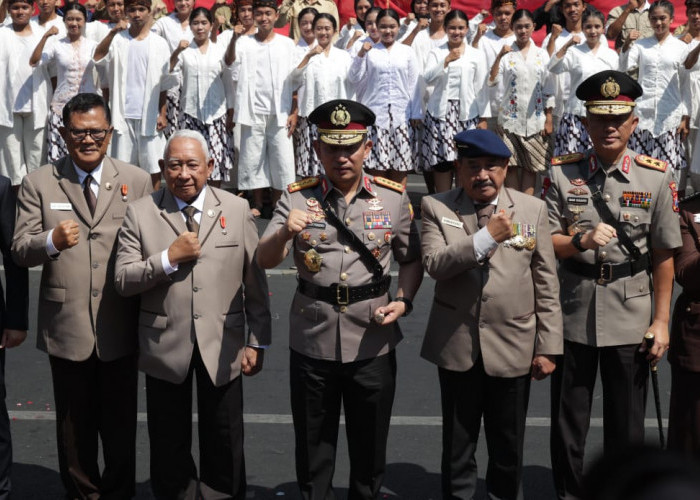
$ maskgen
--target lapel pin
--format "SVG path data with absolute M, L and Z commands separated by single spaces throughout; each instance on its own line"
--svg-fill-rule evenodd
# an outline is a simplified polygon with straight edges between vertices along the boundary
M 128 187 L 126 184 L 122 184 L 121 187 L 122 200 L 125 202 L 128 200 Z M 111 189 L 110 184 L 108 184 L 106 185 L 107 189 Z
M 207 212 L 208 217 L 213 218 L 215 214 L 214 210 L 210 209 Z M 222 227 L 224 227 L 223 225 Z M 224 223 L 225 225 L 225 222 Z
M 111 183 L 107 182 L 105 185 L 105 189 L 109 191 L 110 189 L 111 191 L 112 187 Z

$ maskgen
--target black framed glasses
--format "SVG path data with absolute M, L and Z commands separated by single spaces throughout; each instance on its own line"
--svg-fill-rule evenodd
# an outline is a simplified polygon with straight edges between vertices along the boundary
M 109 132 L 113 129 L 111 127 L 106 129 L 76 129 L 70 128 L 69 133 L 71 138 L 76 141 L 83 141 L 89 135 L 94 141 L 99 142 L 104 140 Z

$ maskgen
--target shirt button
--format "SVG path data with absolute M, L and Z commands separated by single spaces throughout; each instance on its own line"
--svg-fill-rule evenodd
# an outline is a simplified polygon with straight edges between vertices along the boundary
M 610 194 L 605 193 L 603 197 L 606 202 L 608 202 L 612 199 L 611 198 Z
M 346 281 L 348 277 L 347 273 L 344 272 L 340 274 L 340 278 L 342 281 Z
M 341 306 L 339 310 L 341 314 L 342 313 L 345 313 L 347 311 L 347 307 L 345 306 Z
M 193 319 L 199 319 L 200 317 L 200 315 L 195 313 L 194 315 L 193 313 Z
M 310 242 L 311 246 L 316 246 L 317 244 L 317 240 L 313 239 Z
M 92 296 L 94 297 L 98 297 L 99 295 L 99 291 L 97 290 L 93 290 L 92 292 Z
M 345 222 L 348 227 L 350 225 L 352 221 L 350 217 L 349 217 L 345 219 Z
M 344 248 L 344 252 L 346 253 L 350 253 L 351 250 L 349 246 L 345 246 Z
M 193 286 L 193 292 L 198 292 L 199 288 L 195 286 L 194 288 Z
M 92 233 L 90 236 L 91 239 L 97 239 L 98 235 L 96 233 Z
M 687 307 L 686 310 L 686 312 L 691 312 L 691 308 L 689 307 Z
M 367 238 L 371 241 L 373 241 L 375 238 L 375 234 L 371 232 L 369 234 L 368 232 Z
M 645 288 L 643 285 L 639 287 L 639 292 L 643 292 L 645 289 Z
M 634 216 L 634 219 L 633 217 L 634 222 L 639 222 L 639 216 Z
M 97 262 L 93 262 L 92 267 L 94 268 L 92 269 L 97 269 L 99 267 L 99 263 Z
M 604 260 L 607 256 L 607 255 L 606 251 L 601 251 L 599 254 L 599 258 L 602 260 Z
M 482 296 L 482 300 L 483 302 L 487 302 L 488 300 L 488 296 Z

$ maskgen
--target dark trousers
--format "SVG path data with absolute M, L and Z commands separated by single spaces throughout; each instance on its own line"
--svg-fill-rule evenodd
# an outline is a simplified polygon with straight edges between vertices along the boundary
M 60 474 L 68 498 L 129 499 L 135 494 L 135 451 L 138 371 L 135 354 L 107 362 L 101 361 L 94 351 L 86 361 L 75 362 L 49 355 L 53 381 L 57 426 L 57 439 Z M 101 476 L 98 464 L 98 438 L 101 439 L 105 467 Z
M 672 382 L 670 404 L 668 435 L 668 449 L 678 452 L 690 458 L 700 461 L 700 373 L 687 370 L 672 364 Z
M 442 484 L 443 499 L 448 500 L 462 499 L 471 500 L 476 493 L 477 481 L 477 465 L 475 457 L 482 416 L 483 420 L 489 458 L 486 479 L 488 495 L 490 499 L 511 499 L 522 498 L 522 469 L 524 437 L 530 386 L 530 374 L 512 378 L 493 377 L 486 374 L 480 356 L 475 365 L 465 373 L 438 368 L 440 385 L 443 420 Z
M 290 366 L 291 400 L 295 432 L 297 480 L 304 500 L 335 500 L 332 482 L 334 472 L 341 403 L 344 409 L 350 462 L 350 472 L 348 500 L 366 500 L 375 499 L 381 487 L 386 467 L 386 447 L 396 383 L 396 357 L 394 351 L 376 358 L 349 363 L 314 359 L 291 351 Z
M 243 406 L 242 383 L 240 376 L 228 383 L 218 387 L 214 386 L 203 363 L 198 347 L 195 345 L 188 375 L 182 383 L 176 384 L 146 375 L 148 427 L 151 453 L 150 468 L 152 489 L 155 497 L 163 500 L 200 498 L 209 499 L 232 498 L 245 499 L 246 481 L 243 448 Z M 192 439 L 192 381 L 196 373 L 200 468 L 200 480 L 197 479 L 197 469 L 191 453 Z
M 580 498 L 582 494 L 582 483 L 585 443 L 590 424 L 591 404 L 599 365 L 603 390 L 604 454 L 621 450 L 631 444 L 643 443 L 644 437 L 644 422 L 649 368 L 644 354 L 638 352 L 639 344 L 609 347 L 593 347 L 565 340 L 563 356 L 558 361 L 556 370 L 552 377 L 551 388 L 551 432 L 550 439 L 552 468 L 557 496 L 562 499 Z
M 11 489 L 11 478 L 10 478 L 12 459 L 12 450 L 10 430 L 10 424 L 6 401 L 5 370 L 5 355 L 6 349 L 0 349 L 0 500 L 9 498 Z

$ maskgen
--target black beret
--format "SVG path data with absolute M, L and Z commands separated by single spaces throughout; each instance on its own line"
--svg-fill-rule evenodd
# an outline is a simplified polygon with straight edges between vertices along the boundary
M 328 101 L 316 108 L 308 117 L 309 122 L 317 126 L 320 140 L 330 145 L 348 145 L 360 142 L 367 133 L 367 127 L 375 123 L 376 116 L 369 108 L 355 101 L 343 99 Z
M 502 158 L 511 158 L 511 152 L 501 138 L 493 131 L 481 129 L 474 129 L 461 132 L 455 135 L 454 139 L 459 158 L 493 157 Z
M 595 74 L 583 81 L 576 89 L 576 97 L 584 102 L 589 113 L 596 114 L 602 114 L 621 115 L 630 113 L 635 105 L 634 101 L 643 94 L 642 87 L 631 77 L 625 73 L 611 70 L 607 70 Z

